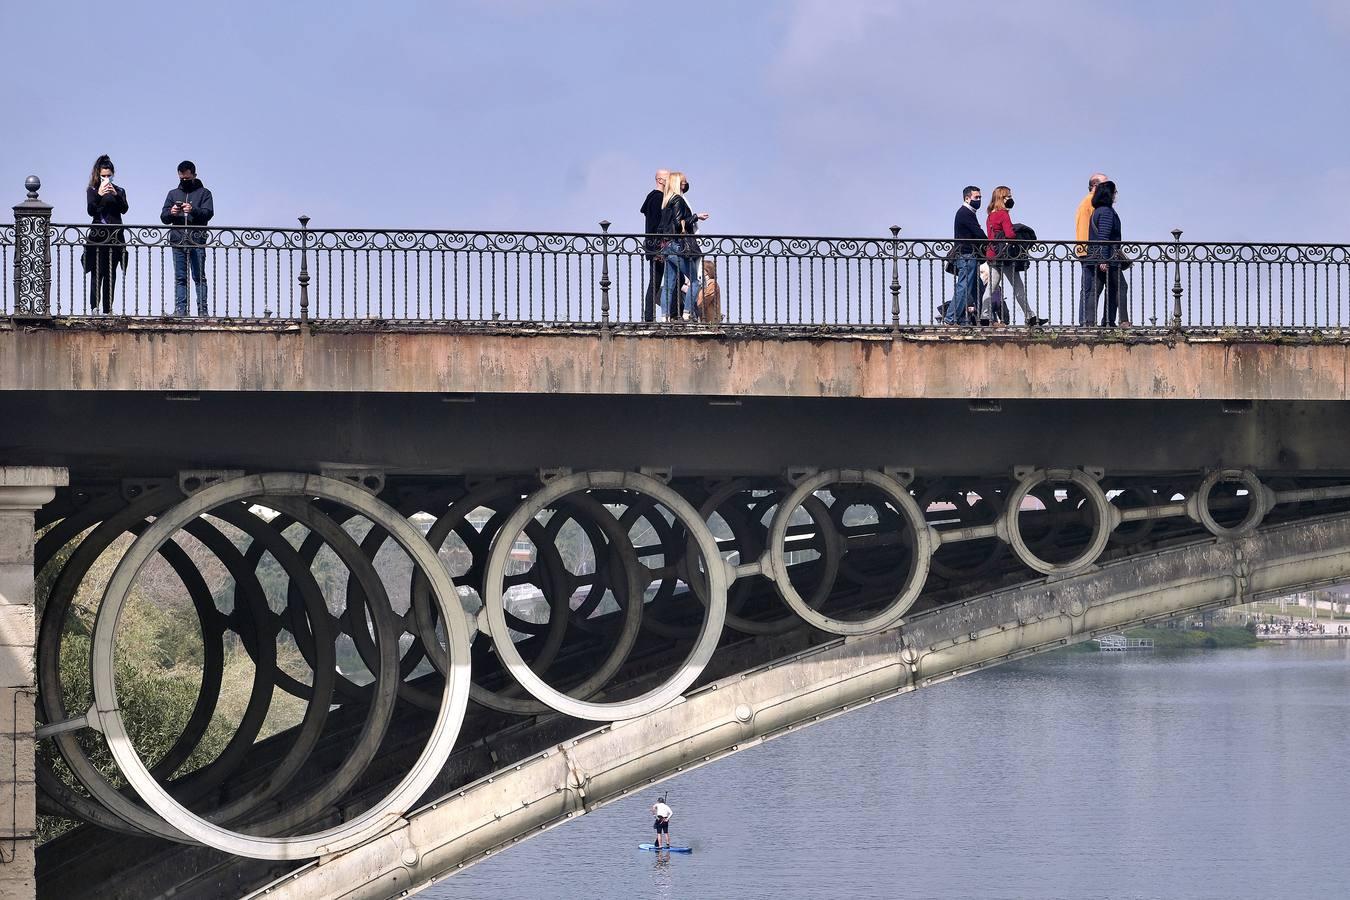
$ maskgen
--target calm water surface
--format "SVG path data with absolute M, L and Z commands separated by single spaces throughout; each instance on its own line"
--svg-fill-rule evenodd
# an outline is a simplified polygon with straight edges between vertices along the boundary
M 672 838 L 695 847 L 694 854 L 665 860 L 635 848 L 648 838 L 654 789 L 615 803 L 438 884 L 417 896 L 445 900 L 544 900 L 554 898 L 990 898 L 1350 898 L 1350 854 L 1345 851 L 1350 782 L 1344 768 L 1350 724 L 1350 647 L 1338 641 L 1172 655 L 1056 655 L 996 669 L 904 696 L 798 732 L 665 783 L 673 809 Z

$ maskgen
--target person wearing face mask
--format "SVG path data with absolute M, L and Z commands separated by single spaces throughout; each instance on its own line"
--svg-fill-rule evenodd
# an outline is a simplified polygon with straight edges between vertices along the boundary
M 198 315 L 208 316 L 208 288 L 205 278 L 205 249 L 207 234 L 204 228 L 214 215 L 213 196 L 197 177 L 195 163 L 186 159 L 177 166 L 179 185 L 167 193 L 161 214 L 162 223 L 172 226 L 169 241 L 172 250 L 175 276 L 175 316 L 188 316 L 188 297 L 187 278 L 190 270 L 196 293 Z
M 979 223 L 976 213 L 981 204 L 981 191 L 977 186 L 969 185 L 963 189 L 963 202 L 956 212 L 954 223 L 954 249 L 957 280 L 953 298 L 948 304 L 942 323 L 949 325 L 970 324 L 966 309 L 978 306 L 980 282 L 978 272 L 985 241 L 985 234 Z
M 986 251 L 989 273 L 988 298 L 1000 289 L 1005 278 L 1012 287 L 1013 294 L 1024 315 L 1027 326 L 1032 327 L 1045 324 L 1045 320 L 1039 318 L 1033 314 L 1028 304 L 1025 283 L 1017 267 L 1015 248 L 1008 246 L 1005 242 L 1017 239 L 1013 222 L 1008 211 L 1015 205 L 1010 187 L 999 186 L 994 189 L 987 218 L 987 235 L 990 241 Z M 984 299 L 981 315 L 981 319 L 992 319 L 990 299 Z
M 83 268 L 90 276 L 89 312 L 101 312 L 106 315 L 111 314 L 111 307 L 116 288 L 117 268 L 126 266 L 125 234 L 120 225 L 129 207 L 125 189 L 113 183 L 115 168 L 109 156 L 103 154 L 95 161 L 87 189 L 87 211 L 93 221 L 88 231 L 86 247 L 82 257 Z

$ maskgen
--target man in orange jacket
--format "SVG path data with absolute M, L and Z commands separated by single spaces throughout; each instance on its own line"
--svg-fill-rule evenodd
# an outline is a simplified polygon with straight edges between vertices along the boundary
M 1093 210 L 1092 200 L 1096 187 L 1109 179 L 1105 174 L 1099 172 L 1091 175 L 1088 184 L 1088 192 L 1079 205 L 1076 216 L 1075 241 L 1076 240 L 1075 252 L 1082 264 L 1082 279 L 1077 323 L 1081 326 L 1092 326 L 1096 325 L 1098 300 L 1102 292 L 1103 284 L 1096 276 L 1096 266 L 1087 259 L 1087 244 L 1089 237 L 1089 226 Z

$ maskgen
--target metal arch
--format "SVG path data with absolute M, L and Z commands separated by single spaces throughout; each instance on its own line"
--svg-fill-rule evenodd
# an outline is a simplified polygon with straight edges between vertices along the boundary
M 1211 472 L 1204 478 L 1195 492 L 1187 500 L 1187 514 L 1192 520 L 1198 522 L 1215 537 L 1230 538 L 1245 536 L 1256 529 L 1274 504 L 1272 494 L 1262 483 L 1256 473 L 1249 469 L 1219 469 Z M 1238 481 L 1248 489 L 1251 499 L 1249 511 L 1239 524 L 1229 527 L 1218 524 L 1209 509 L 1210 495 L 1219 482 Z
M 883 630 L 896 624 L 919 596 L 927 579 L 932 556 L 937 544 L 935 534 L 917 503 L 904 486 L 883 473 L 871 470 L 834 469 L 819 473 L 800 482 L 792 493 L 781 501 L 770 525 L 767 569 L 782 598 L 804 621 L 821 630 L 837 635 L 859 635 Z M 786 563 L 785 542 L 789 522 L 797 507 L 817 491 L 833 484 L 865 484 L 877 488 L 893 502 L 914 535 L 913 563 L 906 581 L 897 595 L 880 613 L 862 620 L 841 620 L 820 613 L 809 605 L 791 583 Z
M 92 713 L 100 723 L 117 764 L 130 785 L 155 812 L 188 837 L 227 853 L 261 859 L 305 859 L 350 848 L 392 826 L 434 781 L 453 748 L 468 702 L 468 627 L 449 576 L 415 527 L 380 501 L 355 486 L 321 476 L 290 473 L 239 477 L 208 487 L 166 512 L 134 542 L 113 573 L 95 624 L 92 653 L 95 708 Z M 269 839 L 233 832 L 207 822 L 176 802 L 150 775 L 131 744 L 118 705 L 114 673 L 114 642 L 118 619 L 138 573 L 156 549 L 178 529 L 218 505 L 240 499 L 271 496 L 320 497 L 358 511 L 389 532 L 427 575 L 445 620 L 452 661 L 437 719 L 421 756 L 391 793 L 353 820 L 314 834 Z
M 635 552 L 618 520 L 607 512 L 599 502 L 588 496 L 568 498 L 567 505 L 575 507 L 566 514 L 573 517 L 584 511 L 603 532 L 608 544 L 605 550 L 617 560 L 623 577 L 614 581 L 613 588 L 617 599 L 622 601 L 623 617 L 613 646 L 604 661 L 584 680 L 567 691 L 565 695 L 578 700 L 587 700 L 601 689 L 627 660 L 638 638 L 643 614 L 643 589 L 638 573 L 640 567 Z M 469 695 L 474 701 L 497 711 L 517 714 L 532 715 L 547 711 L 549 707 L 540 701 L 508 697 L 498 692 L 493 692 L 474 684 Z
M 722 509 L 732 498 L 758 489 L 752 479 L 739 479 L 720 486 L 700 505 L 699 512 L 705 522 L 714 515 L 720 515 L 732 531 L 742 566 L 759 566 L 766 548 L 768 530 L 755 516 L 755 506 L 736 511 L 740 515 L 729 515 Z M 823 570 L 818 583 L 805 602 L 812 608 L 820 607 L 828 598 L 837 575 L 843 554 L 842 539 L 831 526 L 828 509 L 818 498 L 811 496 L 805 499 L 802 505 L 815 524 L 819 538 L 817 550 Z M 766 621 L 752 620 L 732 611 L 739 608 L 734 592 L 748 593 L 750 580 L 739 580 L 733 585 L 726 618 L 726 626 L 741 633 L 753 635 L 768 635 L 783 634 L 799 626 L 791 610 L 783 617 Z M 705 602 L 703 584 L 696 580 L 689 585 L 700 601 Z M 775 489 L 774 506 L 783 499 L 783 489 Z M 766 579 L 769 573 L 760 572 Z M 746 547 L 746 540 L 754 541 Z
M 1038 469 L 1024 477 L 1009 495 L 1000 525 L 1000 533 L 1008 542 L 1019 559 L 1030 568 L 1045 575 L 1068 575 L 1080 573 L 1092 565 L 1106 548 L 1111 532 L 1120 521 L 1120 511 L 1110 503 L 1097 481 L 1079 469 L 1066 470 Z M 1030 548 L 1021 533 L 1018 515 L 1022 503 L 1032 490 L 1049 481 L 1069 482 L 1081 489 L 1096 514 L 1092 539 L 1080 555 L 1064 563 L 1050 563 L 1037 556 Z
M 513 676 L 531 695 L 558 712 L 589 721 L 611 721 L 633 718 L 659 709 L 680 696 L 698 677 L 716 650 L 725 618 L 730 571 L 721 558 L 714 536 L 690 503 L 662 482 L 638 472 L 598 472 L 575 473 L 549 482 L 513 512 L 493 539 L 483 586 L 484 612 L 497 654 Z M 608 703 L 581 701 L 554 689 L 531 670 L 510 640 L 505 614 L 502 580 L 511 545 L 526 523 L 542 510 L 566 495 L 592 489 L 616 489 L 637 493 L 665 505 L 695 538 L 710 582 L 705 616 L 693 650 L 673 677 L 656 688 L 630 700 Z

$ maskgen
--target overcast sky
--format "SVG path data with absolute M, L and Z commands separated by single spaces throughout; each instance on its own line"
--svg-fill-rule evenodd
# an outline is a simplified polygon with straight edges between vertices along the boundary
M 317 227 L 402 227 L 586 231 L 606 217 L 622 232 L 642 229 L 637 209 L 657 166 L 683 167 L 693 183 L 692 204 L 713 214 L 704 233 L 875 235 L 898 223 L 909 237 L 948 236 L 962 185 L 1013 186 L 1019 217 L 1045 238 L 1068 237 L 1088 173 L 1101 168 L 1117 180 L 1126 239 L 1164 239 L 1179 225 L 1190 239 L 1345 242 L 1350 163 L 1345 93 L 1350 77 L 1350 1 L 1210 2 L 1019 0 L 1000 4 L 846 0 L 687 0 L 674 6 L 625 0 L 453 2 L 4 2 L 0 9 L 7 86 L 0 92 L 0 201 L 19 202 L 25 175 L 38 174 L 59 221 L 85 221 L 83 188 L 94 157 L 109 152 L 130 195 L 131 221 L 154 222 L 178 160 L 191 157 L 216 198 L 217 224 L 288 225 L 305 212 Z

